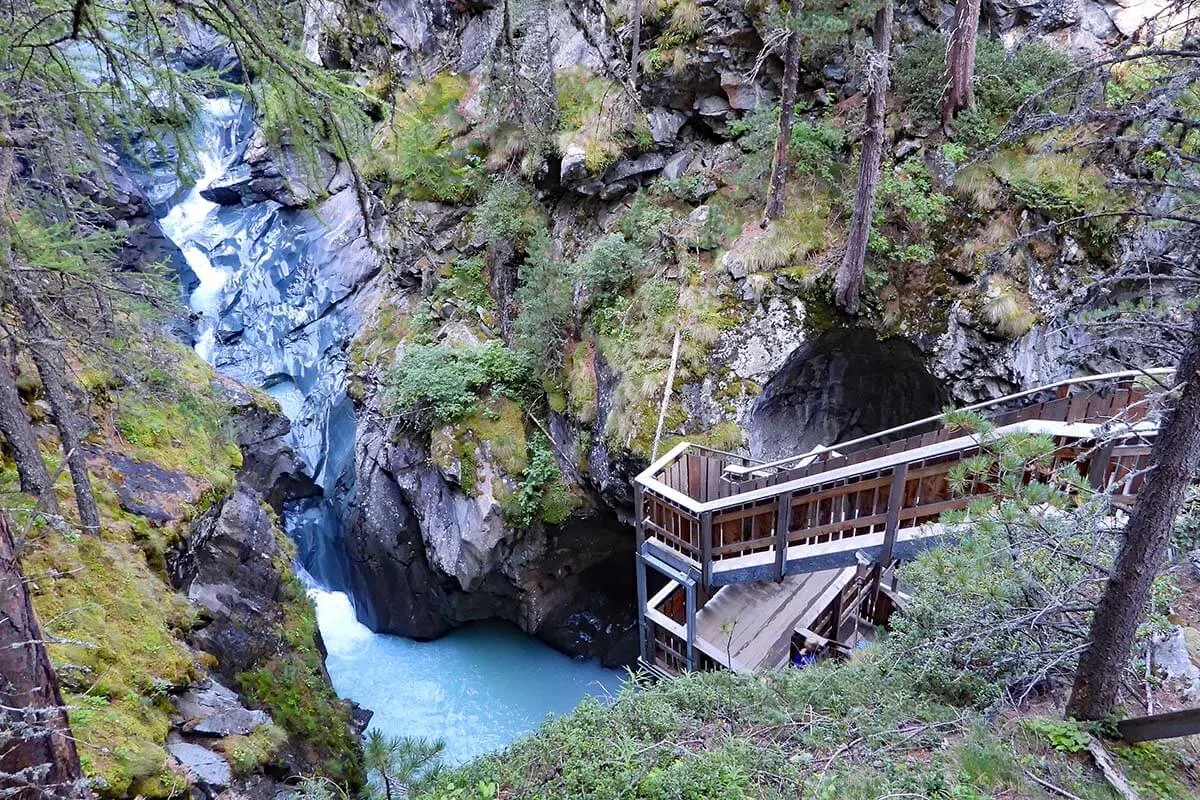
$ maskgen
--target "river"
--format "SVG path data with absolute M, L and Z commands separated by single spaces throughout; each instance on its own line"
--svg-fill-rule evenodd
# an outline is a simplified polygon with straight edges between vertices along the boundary
M 433 643 L 373 633 L 357 621 L 346 585 L 338 528 L 344 507 L 353 500 L 354 409 L 346 393 L 346 344 L 353 332 L 329 279 L 338 262 L 315 255 L 328 229 L 309 211 L 285 209 L 270 201 L 241 206 L 220 206 L 202 197 L 201 190 L 239 170 L 238 161 L 251 133 L 250 115 L 235 99 L 207 99 L 195 123 L 195 184 L 182 188 L 148 186 L 149 195 L 163 199 L 161 227 L 183 252 L 195 279 L 188 303 L 196 316 L 196 351 L 219 370 L 271 392 L 293 423 L 291 443 L 305 460 L 325 497 L 288 508 L 287 529 L 297 542 L 303 575 L 309 576 L 319 624 L 328 651 L 327 666 L 338 693 L 376 712 L 371 725 L 391 735 L 414 735 L 445 738 L 447 761 L 458 762 L 501 748 L 538 725 L 548 714 L 566 713 L 588 694 L 605 695 L 620 686 L 620 675 L 595 663 L 572 660 L 511 626 L 496 622 L 463 628 Z

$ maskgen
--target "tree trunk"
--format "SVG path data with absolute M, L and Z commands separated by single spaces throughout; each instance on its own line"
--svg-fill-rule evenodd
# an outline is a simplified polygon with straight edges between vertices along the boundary
M 975 55 L 981 0 L 956 0 L 955 8 L 947 51 L 945 83 L 941 110 L 942 124 L 944 131 L 961 110 L 973 106 L 974 102 L 973 88 Z
M 72 403 L 67 391 L 67 380 L 64 370 L 62 355 L 33 297 L 17 278 L 11 282 L 14 299 L 20 314 L 27 338 L 27 344 L 42 381 L 44 391 L 54 416 L 62 447 L 73 482 L 80 521 L 84 533 L 98 535 L 100 531 L 100 517 L 88 475 L 85 453 L 79 435 L 80 426 Z
M 1123 671 L 1128 664 L 1137 628 L 1143 622 L 1153 582 L 1164 562 L 1172 526 L 1187 489 L 1200 466 L 1200 309 L 1193 314 L 1191 335 L 1174 378 L 1179 395 L 1176 404 L 1163 421 L 1150 456 L 1151 469 L 1142 488 L 1125 531 L 1125 540 L 1092 621 L 1088 645 L 1079 662 L 1067 713 L 1081 720 L 1096 720 L 1109 716 L 1116 706 Z
M 635 0 L 632 15 L 632 33 L 630 71 L 630 88 L 636 97 L 637 92 L 640 52 L 640 42 L 643 8 L 643 0 Z
M 0 515 L 0 679 L 0 796 L 14 800 L 39 800 L 43 798 L 89 798 L 91 794 L 83 778 L 76 748 L 71 736 L 57 677 L 48 658 L 41 630 L 29 599 L 26 583 L 6 517 Z
M 885 130 L 885 108 L 888 80 L 893 9 L 892 0 L 887 0 L 882 8 L 876 12 L 874 20 L 873 45 L 867 72 L 865 125 L 853 211 L 847 248 L 835 281 L 835 303 L 849 314 L 857 314 L 865 267 L 865 260 L 880 177 Z
M 52 482 L 38 447 L 36 435 L 25 412 L 9 365 L 4 358 L 0 358 L 0 432 L 6 440 L 15 460 L 22 491 L 40 497 L 42 509 L 53 514 L 57 514 L 56 500 L 52 488 Z
M 793 0 L 792 30 L 788 37 L 785 49 L 785 68 L 781 93 L 779 130 L 776 142 L 767 203 L 764 212 L 763 227 L 770 220 L 778 219 L 784 212 L 784 195 L 789 164 L 789 150 L 797 89 L 800 55 L 799 35 L 796 31 L 801 4 L 798 0 Z

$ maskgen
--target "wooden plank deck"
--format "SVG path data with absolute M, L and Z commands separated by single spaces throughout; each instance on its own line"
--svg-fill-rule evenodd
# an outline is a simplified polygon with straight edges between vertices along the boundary
M 855 569 L 851 567 L 790 576 L 779 582 L 744 583 L 725 586 L 696 614 L 697 646 L 716 661 L 738 672 L 750 672 L 787 665 L 790 654 L 789 647 L 793 631 L 807 615 L 814 616 L 823 606 L 816 604 L 819 598 L 837 592 L 854 577 Z

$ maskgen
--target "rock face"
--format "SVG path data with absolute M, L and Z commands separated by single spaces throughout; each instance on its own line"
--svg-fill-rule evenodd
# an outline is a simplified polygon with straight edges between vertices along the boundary
M 370 419 L 362 426 L 358 443 L 358 504 L 343 533 L 351 567 L 351 584 L 359 618 L 371 628 L 423 639 L 434 638 L 467 621 L 504 618 L 570 654 L 602 658 L 607 664 L 627 663 L 634 655 L 632 588 L 632 536 L 615 518 L 602 517 L 555 526 L 538 524 L 525 528 L 507 525 L 495 496 L 487 488 L 469 497 L 428 459 L 426 446 Z M 483 463 L 476 465 L 477 475 L 492 468 Z
M 326 749 L 341 742 L 351 749 L 357 732 L 351 730 L 351 711 L 335 698 L 321 659 L 325 651 L 302 588 L 291 569 L 293 549 L 277 523 L 272 503 L 278 506 L 312 494 L 317 488 L 298 470 L 303 465 L 284 442 L 289 426 L 287 419 L 253 402 L 244 389 L 247 399 L 234 418 L 244 464 L 231 491 L 192 523 L 190 533 L 166 556 L 172 583 L 200 609 L 200 622 L 189 634 L 190 644 L 213 658 L 208 676 L 176 698 L 175 728 L 167 749 L 194 778 L 197 791 L 212 798 L 228 787 L 252 797 L 273 797 L 283 788 L 280 782 L 296 774 L 312 774 L 333 754 Z M 274 725 L 268 711 L 253 707 L 230 686 L 272 708 L 272 692 L 288 692 L 288 681 L 302 681 L 308 703 L 329 702 L 322 724 L 343 727 L 315 743 Z M 228 743 L 265 730 L 273 743 L 265 773 L 256 770 L 248 777 L 234 776 L 229 761 Z M 354 780 L 353 751 L 337 754 L 348 761 L 342 778 Z M 245 683 L 247 675 L 259 675 L 257 689 Z M 227 390 L 240 390 L 230 381 Z
M 218 675 L 232 681 L 238 673 L 271 656 L 278 646 L 270 632 L 282 621 L 282 612 L 277 602 L 283 578 L 275 561 L 280 556 L 279 545 L 272 533 L 274 525 L 256 493 L 240 483 L 231 494 L 197 521 L 183 551 L 172 562 L 172 572 L 177 584 L 187 597 L 205 610 L 208 621 L 193 635 L 197 645 L 218 658 Z

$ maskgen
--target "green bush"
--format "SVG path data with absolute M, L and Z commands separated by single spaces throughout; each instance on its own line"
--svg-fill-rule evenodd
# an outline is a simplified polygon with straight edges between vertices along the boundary
M 824 119 L 809 120 L 797 108 L 789 141 L 789 151 L 792 175 L 818 179 L 826 183 L 836 183 L 842 165 L 845 136 L 841 128 Z M 762 107 L 731 124 L 730 129 L 741 149 L 748 154 L 746 164 L 738 175 L 738 183 L 763 180 L 770 171 L 779 126 L 780 112 L 778 105 Z
M 495 308 L 495 302 L 489 292 L 483 256 L 475 256 L 470 258 L 457 258 L 449 263 L 442 278 L 438 284 L 434 297 L 443 300 L 453 298 L 471 309 L 480 308 L 490 310 Z
M 544 211 L 529 190 L 518 182 L 501 178 L 490 185 L 475 212 L 474 222 L 476 231 L 482 234 L 489 245 L 507 241 L 519 250 L 523 250 L 534 235 L 547 229 Z
M 576 264 L 575 269 L 593 307 L 600 307 L 608 304 L 618 295 L 626 291 L 634 275 L 646 266 L 646 256 L 642 249 L 629 241 L 621 234 L 610 234 L 597 240 Z
M 524 355 L 497 342 L 491 341 L 474 348 L 415 344 L 407 349 L 404 356 L 388 375 L 386 387 L 389 409 L 393 413 L 414 417 L 420 422 L 448 423 L 464 418 L 475 410 L 480 391 L 486 389 L 507 393 L 518 393 L 530 379 L 530 363 Z
M 668 209 L 656 204 L 646 192 L 640 190 L 621 218 L 618 227 L 622 235 L 631 242 L 643 248 L 654 248 L 660 246 L 662 238 L 674 220 L 674 214 Z
M 527 257 L 519 269 L 516 299 L 520 310 L 514 323 L 518 346 L 542 367 L 552 366 L 556 361 L 573 313 L 573 269 L 554 258 L 553 245 L 545 230 L 536 233 L 530 240 Z
M 518 527 L 527 527 L 539 519 L 550 524 L 561 524 L 579 504 L 578 498 L 571 494 L 564 483 L 563 476 L 546 437 L 540 434 L 529 440 L 528 461 L 515 492 L 505 498 L 503 507 L 504 515 L 509 524 Z

